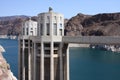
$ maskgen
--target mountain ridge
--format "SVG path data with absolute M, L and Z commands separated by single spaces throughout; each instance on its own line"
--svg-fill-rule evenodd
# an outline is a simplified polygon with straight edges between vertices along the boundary
M 108 36 L 119 36 L 120 34 L 120 13 L 103 13 L 99 14 L 87 16 L 83 14 L 77 15 L 73 17 L 65 24 L 68 24 L 64 27 L 66 27 L 66 31 L 65 29 L 67 35 L 75 36 L 76 35 L 81 35 L 85 36 L 83 35 L 90 36 L 94 36 L 92 35 L 97 36 L 101 36 L 99 35 Z M 81 24 L 81 29 L 77 29 L 78 34 L 77 32 L 76 34 L 76 31 L 75 27 L 76 27 L 78 28 Z M 82 15 L 82 20 L 81 18 Z
M 65 35 L 74 36 L 78 35 L 87 36 L 102 36 L 100 35 L 107 36 L 120 36 L 120 12 L 116 12 L 118 13 L 102 13 L 94 15 L 85 15 L 87 14 L 78 13 L 78 14 L 74 16 L 69 19 L 65 19 L 64 21 L 65 25 Z M 8 16 L 0 17 L 0 34 L 3 35 L 17 35 L 21 34 L 22 21 L 23 23 L 24 21 L 29 19 L 29 17 L 32 17 L 30 16 L 22 15 L 19 15 L 15 16 Z M 35 21 L 37 21 L 37 16 L 31 16 L 33 17 L 31 19 Z

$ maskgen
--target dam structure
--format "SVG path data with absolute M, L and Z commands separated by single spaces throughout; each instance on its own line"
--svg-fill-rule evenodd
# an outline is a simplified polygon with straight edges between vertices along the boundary
M 64 18 L 63 14 L 53 12 L 52 8 L 49 8 L 49 11 L 47 12 L 42 13 L 38 14 L 38 20 L 36 21 L 29 20 L 24 22 L 22 26 L 22 34 L 23 35 L 19 36 L 19 71 L 18 80 L 70 80 L 69 77 L 69 43 L 89 44 L 111 44 L 116 45 L 120 44 L 120 37 L 118 36 L 99 36 L 101 37 L 95 36 L 74 36 L 76 37 L 68 36 L 64 36 Z

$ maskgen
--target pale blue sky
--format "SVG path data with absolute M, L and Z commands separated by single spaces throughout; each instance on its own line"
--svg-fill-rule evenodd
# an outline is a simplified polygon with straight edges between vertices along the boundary
M 18 15 L 22 15 L 35 16 L 39 13 L 43 12 L 47 12 L 49 7 L 51 6 L 55 12 L 59 12 L 63 14 L 64 14 L 65 18 L 71 18 L 71 17 L 76 15 L 78 13 L 90 14 L 107 13 L 120 12 L 120 0 L 1 0 L 0 3 L 0 16 L 7 16 Z

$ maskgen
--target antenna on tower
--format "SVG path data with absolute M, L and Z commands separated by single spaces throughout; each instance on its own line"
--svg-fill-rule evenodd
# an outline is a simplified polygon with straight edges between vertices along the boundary
M 49 7 L 49 12 L 52 12 L 53 11 L 52 7 Z

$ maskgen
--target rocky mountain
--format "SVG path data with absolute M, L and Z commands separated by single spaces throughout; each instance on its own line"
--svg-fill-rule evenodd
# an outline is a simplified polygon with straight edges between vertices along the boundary
M 23 19 L 28 18 L 28 16 L 22 15 L 18 16 L 8 16 L 0 17 L 0 21 L 5 21 L 14 20 L 18 18 L 22 18 Z
M 109 36 L 114 35 L 119 36 L 120 34 L 120 13 L 105 13 L 93 15 L 87 15 L 80 13 L 70 19 L 65 19 L 64 24 L 65 22 L 65 35 L 75 36 L 78 35 L 88 35 L 86 36 L 97 35 L 95 36 L 106 35 L 104 36 L 108 35 Z M 14 16 L 0 17 L 0 34 L 6 35 L 4 34 L 11 35 L 18 35 L 22 32 L 21 31 L 22 22 L 29 19 L 30 16 L 26 16 L 23 15 L 19 16 Z M 33 15 L 32 20 L 37 21 L 37 17 Z
M 18 35 L 22 32 L 21 31 L 22 22 L 29 19 L 30 16 L 26 16 L 23 15 L 19 16 L 10 16 L 4 17 L 0 17 L 0 35 Z M 38 17 L 34 16 L 33 15 L 32 20 L 36 20 L 35 21 L 38 19 L 36 18 Z
M 88 15 L 85 15 L 80 13 L 78 14 L 67 21 L 66 25 L 65 26 L 65 32 L 66 34 L 64 35 L 72 35 L 70 36 L 80 35 L 83 29 L 83 25 L 81 23 L 86 19 L 92 16 Z
M 93 35 L 98 36 L 104 35 L 105 36 L 110 36 L 114 35 L 116 36 L 120 36 L 120 13 L 102 13 L 104 14 L 90 15 L 78 14 L 70 19 L 66 24 L 67 24 L 65 27 L 66 35 L 73 35 L 71 36 L 80 35 L 88 35 L 86 36 L 90 35 L 89 36 Z
M 20 24 L 29 17 L 25 16 L 9 16 L 7 17 L 0 17 L 0 34 L 5 35 L 5 34 L 10 35 L 16 35 L 20 34 L 20 29 L 22 25 Z

